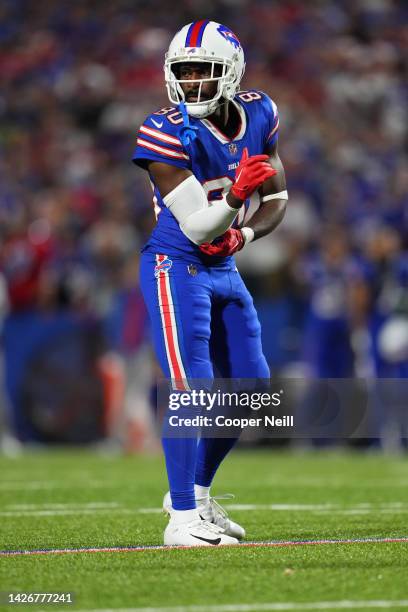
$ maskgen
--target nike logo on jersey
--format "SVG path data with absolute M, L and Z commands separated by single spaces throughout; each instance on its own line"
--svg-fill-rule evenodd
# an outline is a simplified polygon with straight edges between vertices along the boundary
M 152 123 L 159 129 L 163 126 L 163 121 L 159 123 L 160 122 L 157 122 L 153 119 L 151 119 Z
M 221 542 L 221 538 L 217 538 L 213 540 L 191 534 L 194 538 L 201 540 L 208 543 L 212 545 L 217 545 Z

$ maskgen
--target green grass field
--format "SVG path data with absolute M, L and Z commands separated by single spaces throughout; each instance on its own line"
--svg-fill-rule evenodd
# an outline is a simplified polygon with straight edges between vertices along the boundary
M 76 600 L 71 609 L 92 610 L 151 608 L 166 610 L 178 606 L 181 612 L 188 605 L 193 610 L 249 611 L 262 610 L 408 609 L 408 542 L 331 544 L 273 547 L 246 547 L 108 552 L 10 556 L 0 556 L 0 591 L 43 592 L 74 592 Z M 248 541 L 395 538 L 408 537 L 408 460 L 373 455 L 329 453 L 289 454 L 268 451 L 237 451 L 226 460 L 214 484 L 213 494 L 232 492 L 237 497 L 225 504 L 233 518 L 245 525 Z M 0 457 L 0 550 L 21 550 L 134 546 L 161 544 L 166 519 L 159 510 L 166 483 L 162 460 L 158 457 L 109 457 L 83 452 L 57 452 L 28 454 L 13 460 Z M 4 605 L 0 608 L 13 610 L 28 606 Z M 56 608 L 44 605 L 31 605 L 30 609 Z

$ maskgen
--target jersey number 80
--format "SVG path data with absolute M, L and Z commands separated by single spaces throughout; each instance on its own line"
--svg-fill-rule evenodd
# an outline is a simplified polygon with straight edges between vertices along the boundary
M 219 201 L 223 199 L 226 194 L 230 191 L 233 182 L 229 176 L 223 176 L 218 178 L 205 181 L 202 185 L 205 192 L 210 206 Z M 239 210 L 238 216 L 236 222 L 239 226 L 243 221 L 246 210 L 244 204 Z

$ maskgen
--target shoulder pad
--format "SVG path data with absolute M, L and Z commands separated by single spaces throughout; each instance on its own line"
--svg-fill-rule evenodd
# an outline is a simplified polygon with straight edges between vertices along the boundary
M 143 124 L 145 127 L 163 131 L 165 133 L 176 135 L 183 123 L 182 115 L 178 109 L 173 106 L 169 106 L 160 109 L 149 115 L 145 120 Z

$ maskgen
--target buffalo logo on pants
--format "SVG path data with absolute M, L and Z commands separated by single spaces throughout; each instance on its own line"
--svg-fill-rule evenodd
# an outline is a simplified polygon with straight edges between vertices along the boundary
M 154 269 L 154 274 L 157 279 L 160 275 L 160 273 L 164 273 L 168 271 L 172 266 L 173 261 L 167 258 L 169 257 L 165 256 L 165 259 L 156 265 Z

